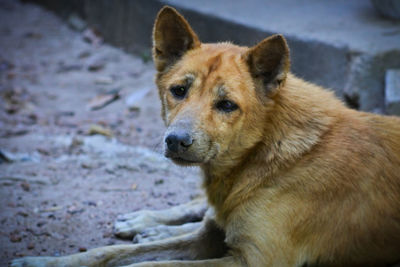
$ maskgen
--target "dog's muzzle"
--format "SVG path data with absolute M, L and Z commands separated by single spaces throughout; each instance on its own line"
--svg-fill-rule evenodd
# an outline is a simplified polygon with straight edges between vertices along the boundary
M 195 132 L 190 129 L 175 128 L 168 132 L 165 137 L 165 156 L 173 160 L 175 163 L 184 165 L 189 164 L 198 164 L 203 162 L 209 149 L 208 142 L 204 142 L 204 138 L 197 132 Z

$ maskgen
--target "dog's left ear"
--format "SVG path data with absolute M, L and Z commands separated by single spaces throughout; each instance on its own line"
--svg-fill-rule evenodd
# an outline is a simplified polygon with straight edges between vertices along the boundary
M 256 84 L 257 89 L 261 87 L 266 96 L 271 96 L 276 93 L 285 80 L 290 67 L 289 50 L 286 40 L 282 35 L 274 35 L 265 39 L 254 47 L 250 48 L 244 56 L 244 59 L 247 63 L 251 74 Z
M 168 67 L 174 64 L 178 60 L 189 50 L 200 46 L 200 42 L 197 36 L 191 28 L 187 21 L 174 8 L 166 6 L 159 11 L 153 30 L 153 57 L 157 71 L 163 71 Z

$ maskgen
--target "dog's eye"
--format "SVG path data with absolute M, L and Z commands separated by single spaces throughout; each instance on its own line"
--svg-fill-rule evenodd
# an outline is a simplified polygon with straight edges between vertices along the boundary
M 173 86 L 170 90 L 173 96 L 178 99 L 183 99 L 186 95 L 187 91 L 187 87 L 185 86 L 180 85 L 176 86 Z
M 223 101 L 219 101 L 216 105 L 216 108 L 221 111 L 226 112 L 231 112 L 239 108 L 238 107 L 234 102 L 227 100 L 221 100 Z

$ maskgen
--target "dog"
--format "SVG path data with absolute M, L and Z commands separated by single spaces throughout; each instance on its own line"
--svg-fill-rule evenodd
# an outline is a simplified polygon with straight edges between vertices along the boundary
M 178 165 L 200 167 L 204 177 L 203 184 L 209 207 L 199 228 L 190 233 L 144 244 L 118 245 L 94 249 L 87 252 L 58 258 L 46 257 L 18 259 L 11 266 L 259 266 L 386 266 L 400 261 L 400 118 L 354 111 L 348 108 L 328 90 L 304 81 L 290 73 L 290 58 L 288 44 L 282 35 L 272 35 L 251 48 L 226 43 L 206 44 L 201 42 L 186 20 L 173 8 L 165 7 L 158 13 L 153 32 L 153 57 L 157 71 L 156 80 L 162 105 L 162 116 L 167 128 L 165 136 L 165 155 Z

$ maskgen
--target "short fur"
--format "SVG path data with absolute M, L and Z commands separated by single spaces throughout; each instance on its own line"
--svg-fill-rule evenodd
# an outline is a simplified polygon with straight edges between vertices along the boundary
M 304 81 L 289 73 L 289 52 L 284 38 L 278 34 L 265 40 L 253 48 L 239 47 L 229 43 L 209 44 L 199 44 L 185 51 L 179 61 L 160 69 L 156 80 L 162 101 L 165 121 L 168 127 L 183 121 L 192 121 L 191 130 L 203 132 L 208 141 L 217 144 L 205 152 L 200 148 L 204 160 L 199 162 L 204 174 L 204 185 L 209 202 L 215 209 L 217 223 L 225 230 L 227 244 L 232 249 L 232 253 L 250 266 L 292 266 L 304 263 L 321 263 L 334 266 L 367 265 L 375 266 L 400 260 L 400 118 L 382 116 L 350 110 L 329 91 Z M 222 86 L 241 109 L 224 115 L 216 111 L 212 103 L 218 97 L 215 91 Z M 181 101 L 174 100 L 168 89 L 174 84 L 180 84 L 182 78 L 188 73 L 196 77 L 189 90 L 188 97 Z M 186 21 L 171 8 L 166 8 L 160 12 L 158 20 L 162 20 L 164 14 L 174 14 L 187 26 Z M 155 23 L 155 63 L 159 66 L 158 44 L 163 42 L 157 39 L 159 29 Z M 192 30 L 187 30 L 187 39 L 198 40 Z

